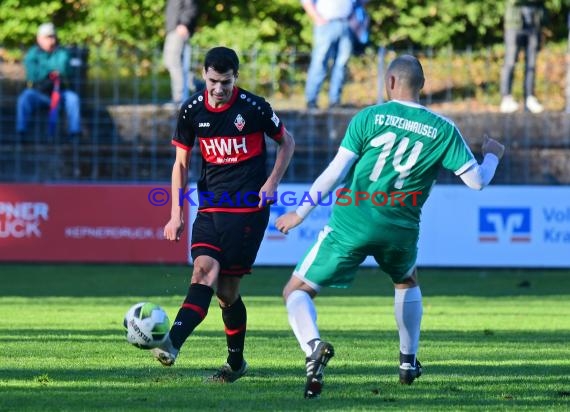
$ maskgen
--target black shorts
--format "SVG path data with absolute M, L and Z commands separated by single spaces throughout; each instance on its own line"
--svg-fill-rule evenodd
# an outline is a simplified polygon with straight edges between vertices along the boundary
M 221 275 L 229 275 L 240 276 L 250 273 L 266 230 L 269 219 L 269 206 L 257 212 L 239 213 L 215 212 L 198 212 L 192 228 L 191 254 L 193 261 L 199 256 L 207 255 L 215 259 L 221 264 Z

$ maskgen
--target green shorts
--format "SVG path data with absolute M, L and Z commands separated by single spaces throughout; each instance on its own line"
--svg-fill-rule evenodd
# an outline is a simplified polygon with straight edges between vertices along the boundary
M 349 234 L 339 234 L 330 227 L 326 226 L 319 234 L 318 239 L 295 268 L 294 275 L 304 281 L 316 290 L 326 286 L 346 288 L 350 286 L 361 263 L 369 256 L 373 256 L 382 271 L 388 274 L 395 283 L 400 282 L 411 275 L 416 263 L 418 234 L 417 230 L 407 229 L 386 231 L 388 239 L 384 242 L 371 244 L 357 239 L 352 239 Z

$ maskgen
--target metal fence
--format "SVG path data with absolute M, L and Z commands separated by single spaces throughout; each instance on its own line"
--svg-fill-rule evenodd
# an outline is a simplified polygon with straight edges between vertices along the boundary
M 169 77 L 162 66 L 160 50 L 147 55 L 130 51 L 117 51 L 114 59 L 99 55 L 97 51 L 78 48 L 74 52 L 76 68 L 73 84 L 81 96 L 83 134 L 79 141 L 67 141 L 63 116 L 54 136 L 47 135 L 47 111 L 36 110 L 29 134 L 23 139 L 15 133 L 15 108 L 18 95 L 25 86 L 21 65 L 0 60 L 0 181 L 9 182 L 158 182 L 169 181 L 173 157 L 170 139 L 175 126 L 176 110 L 169 103 Z M 498 176 L 500 184 L 570 184 L 570 171 L 566 165 L 570 146 L 570 126 L 567 117 L 564 90 L 566 83 L 565 51 L 544 49 L 540 54 L 537 81 L 537 93 L 543 100 L 548 112 L 539 116 L 522 112 L 506 116 L 498 113 L 498 82 L 502 56 L 501 49 L 488 49 L 480 51 L 444 49 L 440 50 L 406 51 L 419 55 L 423 63 L 427 81 L 421 102 L 455 120 L 472 143 L 475 152 L 482 131 L 491 132 L 506 141 L 511 152 Z M 283 54 L 265 54 L 255 50 L 243 53 L 238 85 L 268 98 L 298 143 L 296 154 L 284 180 L 291 182 L 312 181 L 334 155 L 351 116 L 361 107 L 381 101 L 383 97 L 382 74 L 386 63 L 395 53 L 381 48 L 352 59 L 343 96 L 344 108 L 305 111 L 303 90 L 310 56 L 293 51 Z M 199 79 L 204 50 L 193 49 L 191 71 Z M 515 95 L 520 97 L 523 62 L 519 62 L 515 78 Z M 193 151 L 191 176 L 198 176 L 200 161 L 197 151 Z M 458 182 L 444 172 L 441 178 L 442 182 Z M 326 83 L 321 96 L 322 107 L 326 107 Z M 274 154 L 275 146 L 269 143 L 270 153 Z

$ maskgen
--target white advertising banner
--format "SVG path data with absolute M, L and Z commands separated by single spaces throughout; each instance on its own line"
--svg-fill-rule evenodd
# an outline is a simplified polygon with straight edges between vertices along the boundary
M 566 268 L 570 267 L 570 187 L 516 186 L 489 186 L 479 193 L 463 186 L 435 186 L 432 194 L 424 206 L 420 236 L 418 264 L 428 266 L 519 267 L 554 267 Z
M 419 243 L 418 266 L 479 267 L 521 267 L 570 268 L 570 187 L 516 186 L 490 186 L 479 192 L 460 185 L 436 185 L 423 209 Z M 272 206 L 269 226 L 256 260 L 256 265 L 295 265 L 312 245 L 330 216 L 331 206 L 319 205 L 301 225 L 284 236 L 274 227 L 275 219 L 285 212 L 294 210 L 311 186 L 307 184 L 281 184 L 276 204 Z M 375 265 L 374 259 L 368 258 L 363 265 Z M 196 208 L 188 208 L 194 213 Z M 189 221 L 194 221 L 192 214 Z
M 279 196 L 276 204 L 271 206 L 271 212 L 267 231 L 256 260 L 256 264 L 263 265 L 295 265 L 304 255 L 316 240 L 319 233 L 328 222 L 332 209 L 332 205 L 326 205 L 330 199 L 325 199 L 320 205 L 316 207 L 302 224 L 292 230 L 286 236 L 275 228 L 275 221 L 277 217 L 287 212 L 296 210 L 303 196 L 310 189 L 310 185 L 300 185 L 288 184 L 279 186 Z

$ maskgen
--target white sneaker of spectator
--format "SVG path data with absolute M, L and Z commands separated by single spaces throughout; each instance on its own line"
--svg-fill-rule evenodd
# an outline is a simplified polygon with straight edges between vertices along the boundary
M 503 113 L 511 113 L 515 112 L 519 109 L 519 105 L 514 99 L 512 95 L 507 95 L 502 98 L 502 99 L 500 107 L 500 112 Z
M 544 111 L 544 107 L 541 105 L 536 97 L 532 95 L 528 95 L 526 99 L 526 108 L 532 113 L 536 114 L 541 113 Z

